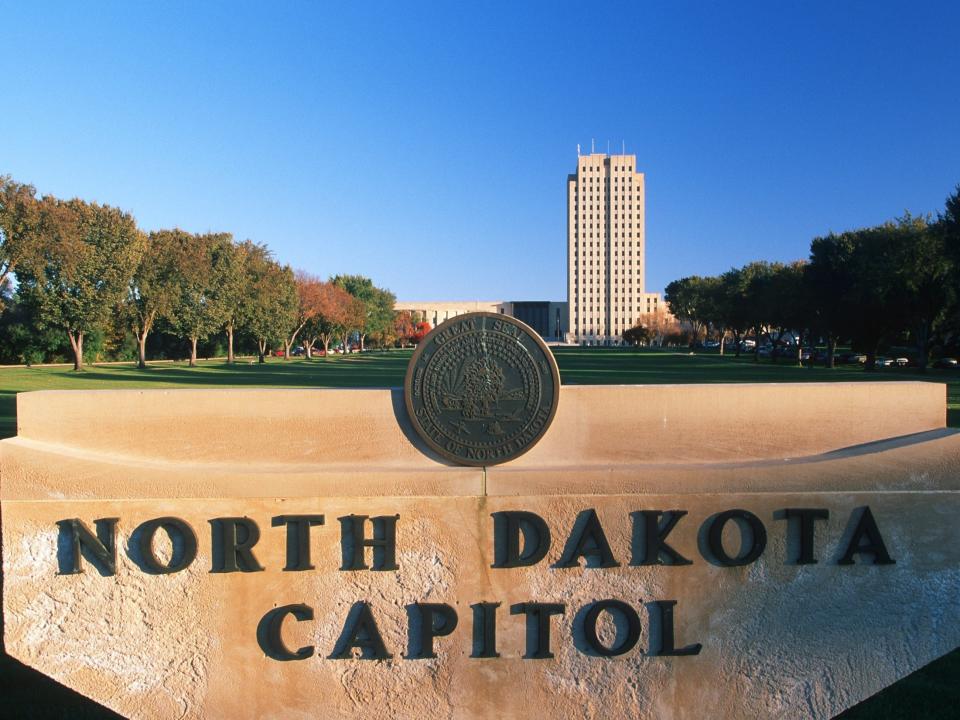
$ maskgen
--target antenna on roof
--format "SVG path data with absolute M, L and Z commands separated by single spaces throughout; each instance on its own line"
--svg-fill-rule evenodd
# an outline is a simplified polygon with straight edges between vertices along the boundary
M 591 154 L 595 153 L 595 141 L 592 137 L 591 142 Z
M 577 154 L 578 158 L 580 157 L 581 153 L 581 147 L 579 143 L 577 145 Z
M 608 138 L 607 145 L 607 155 L 610 155 L 610 141 Z
M 626 155 L 625 148 L 625 140 L 622 140 L 622 154 L 625 155 Z

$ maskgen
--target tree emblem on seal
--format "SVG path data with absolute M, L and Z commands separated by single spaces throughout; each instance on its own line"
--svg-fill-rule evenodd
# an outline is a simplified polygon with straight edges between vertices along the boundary
M 559 375 L 553 355 L 536 333 L 515 318 L 491 313 L 470 313 L 450 319 L 436 328 L 424 338 L 411 359 L 405 380 L 405 400 L 412 426 L 430 447 L 448 459 L 461 464 L 489 465 L 508 461 L 529 450 L 545 432 L 556 411 L 559 395 Z

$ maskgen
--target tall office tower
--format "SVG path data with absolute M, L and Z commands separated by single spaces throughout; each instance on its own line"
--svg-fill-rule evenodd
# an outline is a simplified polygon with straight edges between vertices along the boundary
M 645 234 L 644 229 L 645 206 L 644 175 L 636 171 L 635 155 L 611 155 L 592 153 L 578 157 L 577 173 L 568 175 L 568 340 L 582 344 L 618 344 L 624 331 L 634 326 L 645 312 L 644 275 Z

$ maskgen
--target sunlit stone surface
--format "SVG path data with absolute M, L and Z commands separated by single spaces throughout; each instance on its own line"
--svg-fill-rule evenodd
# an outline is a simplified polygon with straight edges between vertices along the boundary
M 830 717 L 960 644 L 960 560 L 955 523 L 960 507 L 960 433 L 945 429 L 945 387 L 927 383 L 564 387 L 556 420 L 541 442 L 521 459 L 488 469 L 452 467 L 425 450 L 408 427 L 399 390 L 222 390 L 43 392 L 18 396 L 18 437 L 0 443 L 6 649 L 11 655 L 123 714 L 134 717 L 691 717 Z M 107 542 L 114 527 L 115 568 L 92 562 L 92 537 L 75 559 L 71 528 L 82 527 Z M 677 517 L 652 558 L 644 511 L 660 511 L 661 528 Z M 371 540 L 376 526 L 389 548 L 356 548 L 349 536 L 356 526 Z M 532 513 L 549 529 L 550 540 L 519 522 L 517 512 Z M 180 525 L 160 527 L 144 548 L 144 522 L 175 517 Z M 302 525 L 310 558 L 305 557 L 292 516 L 310 516 Z M 432 607 L 432 657 L 422 641 Z M 542 609 L 550 636 L 536 632 L 537 607 Z M 803 537 L 800 510 L 807 510 L 813 536 Z M 512 531 L 520 558 L 509 556 Z M 744 511 L 726 522 L 718 513 Z

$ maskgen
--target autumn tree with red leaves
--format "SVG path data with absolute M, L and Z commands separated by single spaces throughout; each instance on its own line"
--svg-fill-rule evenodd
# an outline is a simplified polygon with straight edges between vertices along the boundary
M 419 344 L 432 328 L 430 323 L 426 321 L 420 321 L 415 324 L 415 329 L 410 338 L 412 343 L 415 345 Z
M 394 323 L 394 333 L 400 344 L 401 348 L 404 348 L 411 343 L 411 339 L 416 331 L 414 318 L 410 311 L 404 310 L 395 312 Z
M 318 290 L 318 305 L 319 311 L 307 324 L 304 329 L 304 344 L 308 358 L 312 358 L 312 347 L 318 340 L 323 343 L 325 357 L 328 353 L 330 345 L 334 338 L 339 337 L 351 320 L 350 306 L 354 303 L 354 299 L 347 291 L 329 281 L 320 283 Z
M 300 333 L 321 311 L 323 306 L 324 282 L 318 278 L 303 271 L 296 271 L 295 276 L 297 303 L 296 316 L 292 332 L 284 338 L 284 359 L 289 359 L 291 349 Z M 309 346 L 309 342 L 304 345 Z

